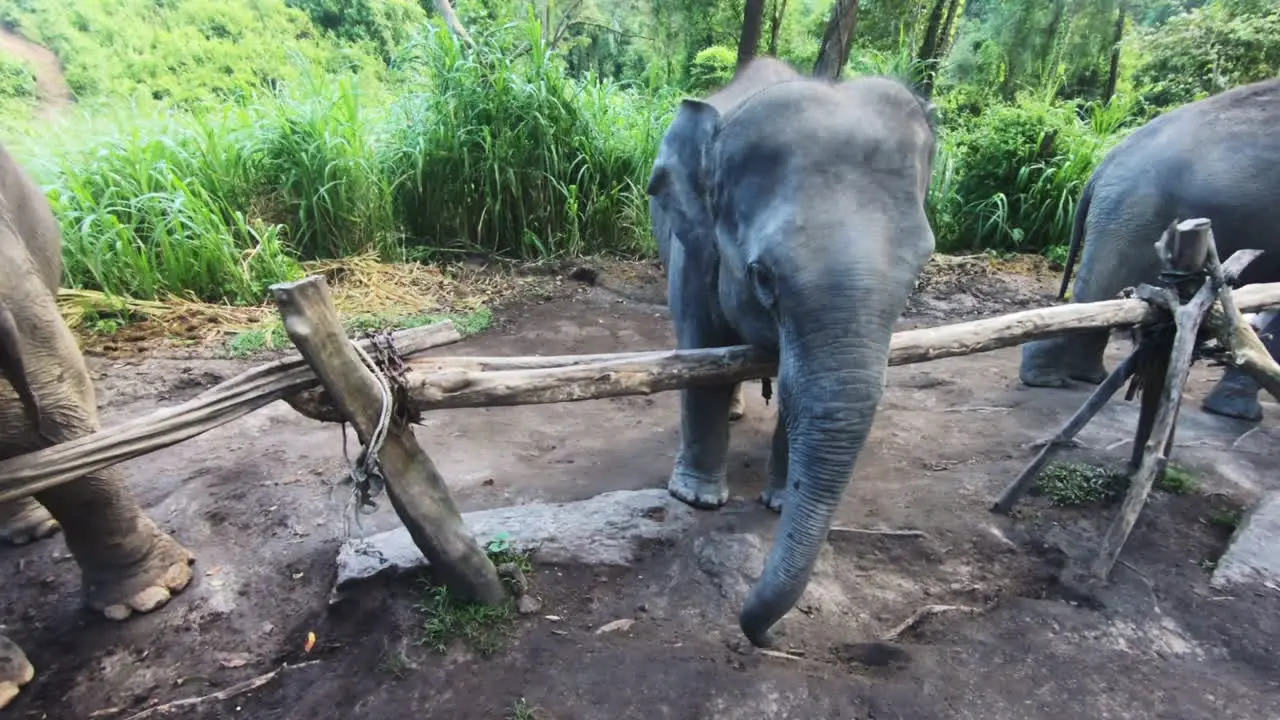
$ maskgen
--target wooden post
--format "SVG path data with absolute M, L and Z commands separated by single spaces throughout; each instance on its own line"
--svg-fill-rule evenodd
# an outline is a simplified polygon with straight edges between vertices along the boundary
M 1165 266 L 1164 276 L 1178 289 L 1177 294 L 1168 288 L 1152 297 L 1173 311 L 1176 329 L 1164 376 L 1155 380 L 1156 388 L 1144 383 L 1144 410 L 1154 405 L 1154 414 L 1150 422 L 1138 429 L 1143 432 L 1140 462 L 1132 476 L 1121 508 L 1103 538 L 1091 570 L 1097 580 L 1106 579 L 1141 512 L 1155 479 L 1165 466 L 1173 430 L 1201 325 L 1218 292 L 1214 279 L 1203 272 L 1209 255 L 1210 225 L 1206 219 L 1192 219 L 1181 222 L 1161 236 L 1155 247 Z M 1199 290 L 1187 301 L 1185 284 L 1203 277 Z
M 393 422 L 377 455 L 391 503 L 416 544 L 450 590 L 471 601 L 494 606 L 507 597 L 493 564 L 465 526 L 445 484 L 429 456 L 418 446 L 411 426 Z M 353 349 L 340 324 L 326 281 L 320 276 L 312 276 L 296 282 L 276 284 L 271 287 L 289 337 L 317 375 L 332 400 L 355 428 L 362 443 L 368 444 L 379 423 L 383 399 L 378 380 Z

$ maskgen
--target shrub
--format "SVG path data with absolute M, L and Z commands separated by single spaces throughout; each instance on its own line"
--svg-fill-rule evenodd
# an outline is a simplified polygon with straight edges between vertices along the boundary
M 26 63 L 16 59 L 5 56 L 0 56 L 0 100 L 27 99 L 36 97 L 36 81 L 33 73 Z
M 713 45 L 698 52 L 690 64 L 690 89 L 695 92 L 704 92 L 726 85 L 734 74 L 737 62 L 737 53 L 735 49 L 720 45 Z
M 1073 105 L 1048 103 L 1024 98 L 1019 104 L 1000 104 L 988 107 L 979 115 L 960 118 L 943 132 L 942 181 L 935 177 L 932 211 L 942 251 L 986 249 L 1040 251 L 1068 241 L 1075 207 L 1082 189 L 1106 150 L 1120 137 L 1115 120 L 1107 110 L 1092 107 L 1087 110 L 1100 128 L 1112 131 L 1101 136 L 1083 121 Z M 948 160 L 956 165 L 947 169 Z

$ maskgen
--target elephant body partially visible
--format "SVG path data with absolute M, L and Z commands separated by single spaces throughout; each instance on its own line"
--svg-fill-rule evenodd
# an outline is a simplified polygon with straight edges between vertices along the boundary
M 62 275 L 60 230 L 44 195 L 4 147 L 0 147 L 0 268 L 0 305 L 9 322 L 0 324 L 0 408 L 0 460 L 91 434 L 99 428 L 94 388 L 78 344 L 57 309 L 56 294 Z M 116 468 L 109 468 L 38 493 L 35 497 L 0 503 L 0 537 L 12 542 L 24 542 L 51 534 L 61 526 L 67 545 L 82 574 L 84 601 L 115 620 L 157 608 L 190 582 L 192 555 L 145 516 Z M 0 636 L 0 707 L 7 703 L 32 673 L 16 645 Z
M 1202 216 L 1210 220 L 1219 254 L 1224 259 L 1239 249 L 1256 248 L 1266 252 L 1246 269 L 1238 284 L 1280 281 L 1280 112 L 1280 78 L 1242 86 L 1180 107 L 1155 118 L 1113 148 L 1095 170 L 1084 189 L 1077 208 L 1069 256 L 1060 295 L 1065 293 L 1076 252 L 1084 244 L 1071 301 L 1092 302 L 1113 298 L 1125 288 L 1157 280 L 1161 265 L 1153 246 L 1172 221 Z M 1109 333 L 1105 329 L 1034 341 L 1023 346 L 1020 380 L 1029 386 L 1062 387 L 1072 379 L 1097 384 L 1107 376 L 1102 360 Z M 1241 372 L 1229 368 L 1206 400 L 1204 410 L 1222 415 L 1253 420 L 1261 419 L 1257 384 Z M 1280 321 L 1272 319 L 1264 330 L 1280 338 Z M 1280 340 L 1266 341 L 1274 357 L 1280 349 Z
M 773 434 L 768 485 L 760 500 L 781 513 L 778 536 L 738 621 L 753 644 L 770 644 L 769 629 L 790 610 L 803 591 L 872 422 L 883 388 L 893 327 L 935 246 L 925 209 L 935 145 L 931 106 L 901 83 L 880 77 L 837 82 L 805 77 L 777 59 L 761 58 L 746 64 L 726 87 L 702 101 L 684 100 L 662 142 L 648 188 L 653 225 L 668 275 L 668 298 L 680 348 L 749 344 L 778 352 L 778 421 Z M 716 508 L 728 501 L 726 469 L 732 384 L 682 390 L 681 445 L 668 485 L 670 493 L 697 508 Z

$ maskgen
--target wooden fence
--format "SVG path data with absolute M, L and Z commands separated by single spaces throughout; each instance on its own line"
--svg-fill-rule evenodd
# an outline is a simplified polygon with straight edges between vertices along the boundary
M 505 597 L 494 567 L 467 529 L 435 465 L 414 439 L 411 426 L 421 412 L 436 409 L 567 402 L 669 391 L 696 385 L 773 377 L 777 358 L 748 346 L 590 355 L 518 357 L 416 357 L 428 350 L 460 341 L 462 335 L 448 322 L 354 342 L 345 336 L 323 276 L 272 287 L 284 325 L 300 356 L 260 366 L 219 384 L 191 400 L 69 442 L 0 462 L 0 501 L 24 496 L 192 438 L 282 398 L 302 414 L 322 421 L 351 421 L 365 449 L 356 471 L 361 481 L 383 487 L 417 545 L 450 589 L 477 602 L 494 603 Z M 1141 285 L 1130 297 L 1100 302 L 1053 306 L 974 321 L 895 333 L 891 346 L 890 365 L 910 364 L 1016 346 L 1028 341 L 1081 330 L 1134 327 L 1142 338 L 1131 358 L 1122 363 L 992 507 L 1007 513 L 1049 457 L 1076 433 L 1134 373 L 1153 364 L 1137 362 L 1142 357 L 1168 357 L 1157 376 L 1143 377 L 1144 398 L 1136 445 L 1135 476 L 1123 506 L 1103 544 L 1095 570 L 1105 577 L 1139 513 L 1155 476 L 1163 469 L 1192 349 L 1204 346 L 1199 327 L 1209 328 L 1221 359 L 1247 372 L 1280 399 L 1280 370 L 1240 313 L 1280 307 L 1280 282 L 1230 289 L 1236 277 L 1261 251 L 1240 251 L 1220 264 L 1208 221 L 1196 219 L 1170 226 L 1156 246 L 1168 273 L 1158 286 Z

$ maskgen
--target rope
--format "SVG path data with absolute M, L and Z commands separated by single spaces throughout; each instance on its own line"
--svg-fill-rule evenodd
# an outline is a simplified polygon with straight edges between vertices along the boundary
M 373 432 L 356 460 L 352 462 L 346 450 L 345 423 L 343 435 L 343 452 L 351 467 L 349 477 L 353 485 L 353 499 L 357 504 L 358 514 L 370 514 L 376 511 L 378 505 L 372 500 L 385 489 L 385 479 L 378 466 L 377 457 L 389 432 L 393 411 L 393 398 L 389 379 L 380 367 L 357 342 L 351 341 L 353 348 L 374 376 L 377 383 L 382 402 L 379 418 Z

